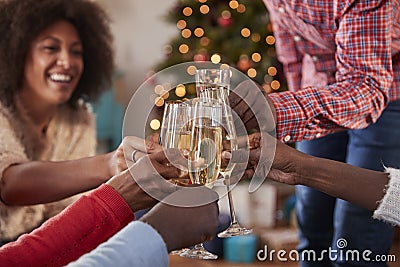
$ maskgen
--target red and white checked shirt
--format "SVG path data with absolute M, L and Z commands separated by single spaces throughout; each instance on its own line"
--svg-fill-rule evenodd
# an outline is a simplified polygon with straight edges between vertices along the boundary
M 314 139 L 342 129 L 361 129 L 376 121 L 389 101 L 399 100 L 400 94 L 400 0 L 394 0 L 267 0 L 263 0 L 269 11 L 273 25 L 278 58 L 283 64 L 290 91 L 270 94 L 277 112 L 277 137 L 285 142 Z

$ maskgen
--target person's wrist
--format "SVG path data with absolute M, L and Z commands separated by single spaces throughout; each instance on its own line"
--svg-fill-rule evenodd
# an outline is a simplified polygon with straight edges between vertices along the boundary
M 136 189 L 134 179 L 130 176 L 129 171 L 125 171 L 114 177 L 105 183 L 107 184 L 113 188 L 124 200 L 129 206 L 132 211 L 135 212 L 139 210 L 137 207 L 137 202 L 135 201 Z
M 318 158 L 312 157 L 306 154 L 303 154 L 298 157 L 297 158 L 295 165 L 295 175 L 296 173 L 295 180 L 295 184 L 302 185 L 309 185 L 312 181 L 312 180 L 315 176 L 315 166 L 319 163 L 315 162 Z
M 139 220 L 149 225 L 159 233 L 163 240 L 167 248 L 168 252 L 172 251 L 175 246 L 176 246 L 173 241 L 176 237 L 173 232 L 168 225 L 168 223 L 159 221 L 159 218 L 155 217 L 151 214 L 149 215 L 147 214 L 141 218 Z
M 105 174 L 105 179 L 106 181 L 111 178 L 111 177 L 115 175 L 116 166 L 114 164 L 115 160 L 114 159 L 115 155 L 114 151 L 103 155 L 104 157 L 104 166 L 106 167 Z

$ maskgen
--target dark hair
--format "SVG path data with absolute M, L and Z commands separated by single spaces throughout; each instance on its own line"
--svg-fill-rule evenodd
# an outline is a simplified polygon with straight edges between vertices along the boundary
M 90 0 L 0 0 L 0 100 L 7 106 L 14 108 L 14 95 L 21 89 L 24 76 L 25 60 L 31 43 L 42 31 L 53 23 L 61 19 L 66 20 L 75 26 L 82 42 L 83 52 L 84 70 L 76 89 L 68 102 L 72 107 L 76 105 L 78 99 L 84 96 L 94 99 L 104 90 L 110 86 L 114 65 L 113 38 L 109 27 L 110 19 L 104 10 L 96 3 Z

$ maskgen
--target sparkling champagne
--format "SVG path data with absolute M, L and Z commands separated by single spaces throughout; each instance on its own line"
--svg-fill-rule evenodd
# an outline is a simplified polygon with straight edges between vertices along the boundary
M 194 128 L 189 158 L 191 162 L 189 174 L 193 184 L 201 184 L 212 188 L 219 175 L 221 162 L 222 140 L 222 131 L 221 127 L 197 126 Z
M 191 135 L 190 131 L 182 130 L 180 131 L 167 131 L 166 136 L 165 147 L 171 148 L 175 148 L 179 149 L 184 156 L 188 156 L 189 151 L 190 149 Z
M 222 139 L 223 147 L 221 151 L 228 151 L 237 150 L 238 146 L 236 136 L 236 132 L 230 107 L 226 106 L 223 106 L 223 112 L 221 120 L 222 130 Z M 229 90 L 228 86 L 224 85 L 208 84 L 201 84 L 197 87 L 200 99 L 210 100 L 214 100 L 218 101 L 222 103 L 228 103 Z M 221 164 L 220 172 L 223 176 L 230 174 L 234 166 L 233 162 L 229 162 L 229 164 Z

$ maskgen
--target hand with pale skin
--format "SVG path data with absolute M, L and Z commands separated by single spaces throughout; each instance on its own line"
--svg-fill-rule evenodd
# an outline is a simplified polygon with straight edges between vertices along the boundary
M 229 155 L 232 161 L 242 163 L 247 159 L 242 156 L 247 152 L 248 158 L 248 163 L 250 167 L 246 171 L 241 179 L 249 179 L 255 174 L 261 177 L 267 177 L 278 182 L 285 183 L 291 185 L 303 185 L 308 186 L 326 193 L 332 196 L 340 198 L 372 210 L 376 210 L 379 200 L 383 199 L 385 186 L 388 184 L 388 174 L 383 172 L 369 170 L 357 167 L 344 163 L 326 159 L 314 157 L 303 153 L 289 146 L 277 141 L 271 169 L 266 172 L 264 168 L 256 168 L 260 165 L 267 165 L 268 161 L 260 159 L 261 151 L 268 148 L 268 143 L 272 143 L 272 137 L 266 134 L 256 133 L 249 136 L 250 151 L 238 150 Z M 254 171 L 255 167 L 257 172 Z

